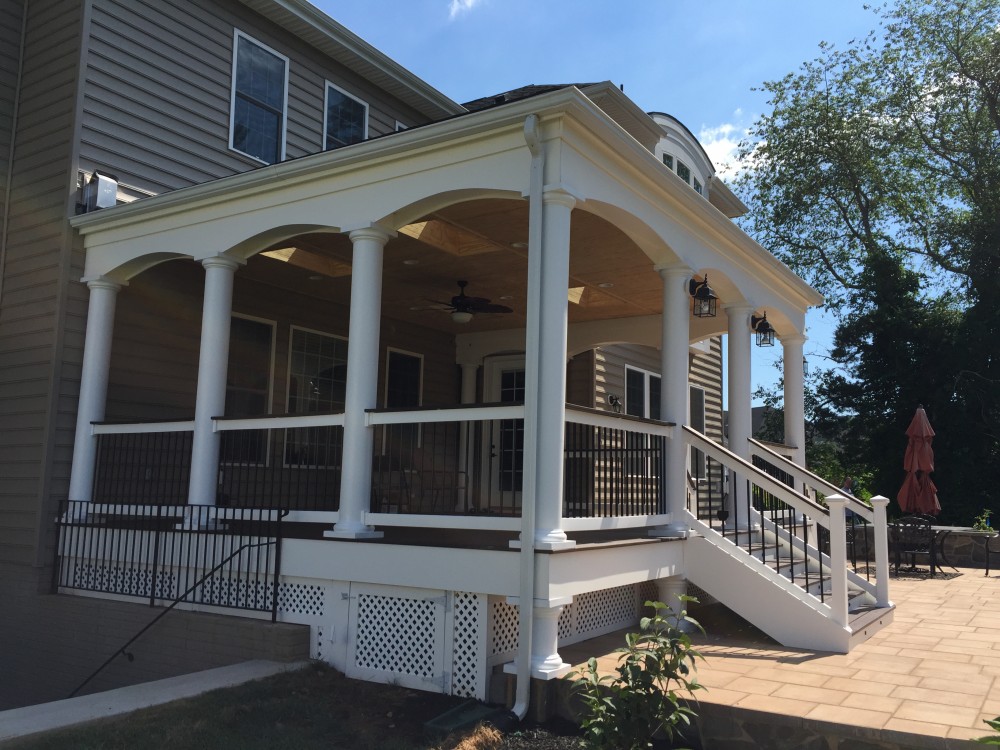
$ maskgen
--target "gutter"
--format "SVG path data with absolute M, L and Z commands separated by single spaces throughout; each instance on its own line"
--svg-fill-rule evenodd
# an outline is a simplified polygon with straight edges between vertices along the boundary
M 516 662 L 516 678 L 515 703 L 511 712 L 522 721 L 528 712 L 530 692 L 533 607 L 535 588 L 534 542 L 536 513 L 536 494 L 534 481 L 537 471 L 536 447 L 533 443 L 531 452 L 524 459 L 532 465 L 524 467 L 526 476 L 530 477 L 532 485 L 527 493 L 522 493 L 520 548 L 519 615 L 519 644 Z M 540 279 L 541 258 L 544 163 L 544 153 L 539 138 L 537 113 L 527 115 L 524 124 L 524 137 L 531 156 L 529 179 L 528 278 Z M 531 352 L 538 349 L 537 335 L 532 337 L 530 328 L 526 333 L 526 381 L 529 375 L 536 381 L 526 392 L 526 398 L 537 397 L 537 354 L 532 356 Z M 526 403 L 525 420 L 537 420 L 537 403 Z M 541 299 L 533 299 L 529 296 L 527 310 L 538 311 Z M 536 298 L 540 293 L 540 286 L 528 283 L 529 295 L 533 286 Z

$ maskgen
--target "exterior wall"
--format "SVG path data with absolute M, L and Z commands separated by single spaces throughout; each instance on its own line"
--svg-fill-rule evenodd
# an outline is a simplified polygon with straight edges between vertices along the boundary
M 139 275 L 119 293 L 112 353 L 107 416 L 109 420 L 155 420 L 192 418 L 194 411 L 204 275 L 204 269 L 190 261 L 171 261 Z M 232 311 L 275 323 L 275 338 L 271 414 L 287 413 L 287 369 L 291 325 L 346 338 L 348 332 L 349 308 L 332 298 L 292 292 L 272 286 L 264 280 L 273 261 L 260 257 L 251 259 L 247 268 L 237 272 Z M 423 401 L 424 405 L 451 405 L 459 402 L 459 379 L 452 336 L 403 321 L 384 319 L 380 342 L 379 403 L 383 400 L 387 346 L 424 355 Z
M 74 118 L 84 4 L 71 0 L 27 4 L 24 44 L 24 60 L 10 182 L 0 313 L 0 418 L 4 426 L 0 439 L 0 562 L 38 563 L 38 519 L 48 508 L 46 500 L 64 481 L 68 458 L 52 432 L 56 421 L 71 431 L 73 422 L 63 418 L 64 397 L 74 397 L 73 387 L 61 384 L 65 343 L 78 346 L 83 325 L 69 315 L 75 303 L 68 291 L 71 279 L 78 278 L 82 264 L 74 267 L 67 216 L 71 200 L 71 169 L 74 140 Z
M 235 0 L 208 3 L 195 0 L 94 0 L 82 122 L 80 169 L 89 172 L 96 168 L 111 172 L 137 196 L 166 191 L 259 167 L 262 163 L 228 148 L 234 27 L 289 58 L 286 157 L 290 159 L 323 150 L 325 79 L 369 103 L 369 138 L 393 132 L 397 119 L 407 125 L 419 124 L 425 119 L 339 64 L 328 59 Z
M 595 354 L 593 349 L 576 355 L 567 364 L 567 395 L 566 399 L 568 403 L 591 408 L 595 407 L 595 389 L 594 372 Z
M 34 587 L 25 582 L 21 567 L 0 565 L 0 595 L 4 602 L 4 614 L 0 621 L 0 638 L 4 644 L 18 644 L 17 648 L 5 647 L 0 650 L 0 710 L 66 698 L 90 673 L 163 610 L 138 603 L 74 596 L 35 596 Z M 309 658 L 309 627 L 217 614 L 188 612 L 177 609 L 167 615 L 128 649 L 135 657 L 134 661 L 118 658 L 80 693 L 85 694 L 257 659 L 290 661 Z
M 0 279 L 2 279 L 3 257 L 3 250 L 6 231 L 6 204 L 8 184 L 10 148 L 12 143 L 12 131 L 16 108 L 16 90 L 20 61 L 21 39 L 21 31 L 24 8 L 21 0 L 10 0 L 0 6 Z

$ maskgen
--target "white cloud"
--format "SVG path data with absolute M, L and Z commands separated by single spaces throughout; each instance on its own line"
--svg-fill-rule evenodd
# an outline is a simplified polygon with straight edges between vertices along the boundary
M 698 135 L 699 140 L 715 167 L 719 176 L 723 178 L 730 178 L 736 175 L 744 166 L 737 161 L 737 153 L 740 140 L 747 135 L 748 127 L 743 120 L 743 112 L 737 109 L 734 113 L 734 122 L 729 122 L 713 126 L 702 126 Z
M 476 5 L 480 4 L 481 0 L 450 0 L 449 11 L 449 18 L 453 19 L 462 14 L 470 12 Z

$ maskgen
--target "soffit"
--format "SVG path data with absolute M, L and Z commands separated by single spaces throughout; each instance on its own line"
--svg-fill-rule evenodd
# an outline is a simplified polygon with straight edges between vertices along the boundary
M 406 320 L 434 329 L 456 333 L 522 328 L 526 325 L 527 273 L 528 248 L 521 246 L 527 236 L 527 202 L 484 199 L 459 204 L 425 217 L 483 238 L 483 244 L 463 256 L 400 232 L 387 243 L 383 260 L 382 317 Z M 572 213 L 569 294 L 577 301 L 569 303 L 570 323 L 648 315 L 661 311 L 662 283 L 651 262 L 627 236 L 609 222 L 578 209 Z M 266 256 L 254 257 L 238 274 L 284 290 L 291 290 L 347 306 L 350 296 L 351 243 L 345 235 L 309 234 L 280 245 L 297 247 L 310 262 L 302 264 Z M 456 324 L 438 302 L 447 303 L 458 291 L 457 280 L 468 280 L 467 295 L 486 298 L 514 309 L 512 314 L 477 314 L 470 324 Z M 328 260 L 325 269 L 318 259 Z

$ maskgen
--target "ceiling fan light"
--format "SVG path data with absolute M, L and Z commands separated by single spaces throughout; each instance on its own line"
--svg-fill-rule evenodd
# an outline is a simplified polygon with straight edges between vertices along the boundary
M 462 310 L 456 310 L 451 313 L 452 321 L 459 324 L 466 324 L 472 321 L 473 315 L 471 312 Z

